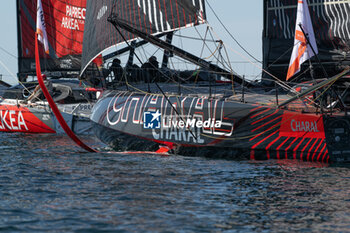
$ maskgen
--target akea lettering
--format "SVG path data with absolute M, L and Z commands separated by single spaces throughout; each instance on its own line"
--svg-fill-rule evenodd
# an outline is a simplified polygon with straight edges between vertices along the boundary
M 66 8 L 66 15 L 62 20 L 62 27 L 73 30 L 80 30 L 80 24 L 84 24 L 85 18 L 86 10 L 87 9 L 83 8 L 72 6 L 67 5 Z
M 0 120 L 1 118 L 0 125 L 0 130 L 12 130 L 16 131 L 27 130 L 28 132 L 28 129 L 24 120 L 24 119 L 23 115 L 21 111 L 18 111 L 16 115 L 16 111 L 12 110 L 5 110 L 7 111 L 0 110 Z
M 317 122 L 315 121 L 300 121 L 292 120 L 291 123 L 291 127 L 292 131 L 297 132 L 320 132 L 317 127 Z

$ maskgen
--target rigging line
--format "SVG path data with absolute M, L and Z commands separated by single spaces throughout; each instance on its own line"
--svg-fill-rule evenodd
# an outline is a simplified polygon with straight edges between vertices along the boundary
M 180 48 L 183 50 L 184 50 L 183 41 L 181 37 L 180 36 L 180 41 L 179 39 L 180 44 Z M 188 65 L 189 64 L 185 63 L 186 69 L 188 69 Z M 182 34 L 181 35 L 182 32 L 180 30 L 178 31 L 181 36 Z
M 215 50 L 216 51 L 214 51 L 207 57 L 202 59 L 208 60 L 214 56 L 215 56 L 216 52 L 219 51 L 220 48 L 222 44 L 219 44 L 219 46 L 218 44 Z M 224 67 L 224 63 L 220 61 L 219 60 L 219 56 L 217 59 L 217 62 L 222 64 Z
M 229 67 L 232 73 L 233 70 L 232 65 L 233 64 L 231 64 L 227 49 L 226 48 L 225 44 L 223 44 L 224 49 L 228 62 Z M 236 94 L 234 86 L 234 80 L 233 82 L 234 77 L 235 76 L 231 75 L 231 82 L 233 95 L 236 96 Z
M 275 79 L 276 83 L 283 88 L 292 92 L 297 96 L 300 94 L 294 89 L 295 88 L 290 87 L 287 83 L 282 81 L 272 74 L 266 70 L 261 68 L 262 67 L 257 66 L 256 64 L 252 62 L 247 58 L 243 55 L 239 53 L 230 47 L 228 48 L 230 49 L 234 52 L 241 56 L 243 56 L 241 57 L 248 60 L 253 66 L 257 67 Z M 211 26 L 211 28 L 213 32 L 218 38 L 218 36 L 212 28 Z M 305 98 L 308 100 L 314 103 L 310 98 Z
M 225 60 L 221 55 L 222 61 L 221 59 L 219 63 L 220 63 L 226 70 L 228 66 L 230 71 L 232 82 L 235 74 L 235 71 L 233 70 L 229 59 Z M 213 28 L 209 26 L 208 25 L 208 29 L 212 29 L 208 31 L 210 32 L 209 33 L 212 39 L 212 40 L 216 40 L 215 39 L 212 33 Z M 216 41 L 220 41 L 220 45 L 223 46 L 225 46 L 224 42 L 218 37 L 220 39 Z M 227 52 L 227 56 L 228 58 L 228 54 Z M 218 57 L 217 59 L 219 59 Z M 226 51 L 226 48 L 225 49 Z M 233 91 L 234 93 L 234 90 Z
M 182 38 L 195 40 L 202 41 L 202 39 L 198 38 L 192 37 L 181 35 L 174 34 L 174 36 Z M 212 43 L 217 42 L 219 42 L 214 40 L 205 39 L 205 41 L 210 42 L 214 42 Z
M 262 62 L 257 59 L 246 50 L 235 38 L 223 23 L 214 10 L 209 3 L 209 1 L 207 0 L 206 1 L 209 7 L 212 11 L 217 19 L 223 27 L 225 30 L 238 45 L 242 50 L 246 52 L 249 56 L 259 63 L 262 64 Z
M 336 81 L 345 75 L 350 71 L 350 67 L 349 67 L 347 68 L 339 74 L 335 75 L 335 76 L 322 82 L 318 84 L 313 86 L 307 90 L 303 92 L 292 98 L 291 98 L 284 102 L 278 105 L 278 107 L 283 107 L 297 99 L 299 99 L 303 98 L 308 94 L 312 93 L 330 84 L 331 87 L 335 82 Z M 316 101 L 318 99 L 317 97 Z
M 268 69 L 277 62 L 284 56 L 291 51 L 294 47 L 295 46 L 299 43 L 300 42 L 296 43 L 296 44 L 292 46 L 288 49 L 280 56 L 265 69 Z
M 231 50 L 240 56 L 245 59 L 250 63 L 263 71 L 268 74 L 275 79 L 278 84 L 282 87 L 288 90 L 293 90 L 291 91 L 297 92 L 290 87 L 284 82 L 283 82 L 275 76 L 270 73 L 264 69 L 263 69 L 260 67 L 254 64 L 254 62 L 253 62 L 245 57 L 245 56 L 234 50 L 230 47 L 229 47 Z M 215 32 L 212 27 L 210 27 L 212 32 L 219 38 L 219 37 Z M 255 59 L 258 62 L 256 63 L 263 63 L 259 61 Z M 208 22 L 206 23 L 210 26 Z
M 203 55 L 205 44 L 206 43 L 203 43 L 200 55 L 201 58 Z M 207 27 L 204 38 L 205 40 L 207 37 L 207 33 L 208 35 L 209 28 Z M 196 84 L 197 80 L 199 73 L 198 74 L 196 78 L 195 82 Z M 197 69 L 201 67 L 197 66 Z
M 61 126 L 70 138 L 81 147 L 87 151 L 90 152 L 97 152 L 97 151 L 91 148 L 80 140 L 69 127 L 64 119 L 62 115 L 45 85 L 42 77 L 40 65 L 39 51 L 38 40 L 38 35 L 39 34 L 35 33 L 35 53 L 36 71 L 39 83 L 40 86 L 49 104 L 57 119 Z
M 7 50 L 0 46 L 1 51 L 2 50 L 7 54 L 12 57 L 16 59 L 17 59 L 19 58 L 7 51 Z
M 283 88 L 287 90 L 292 91 L 292 92 L 297 93 L 294 89 L 286 84 L 286 83 L 282 81 L 278 78 L 266 70 L 257 65 L 242 54 L 236 51 L 232 48 L 228 46 L 229 49 L 233 51 L 233 52 L 237 54 L 254 66 L 261 70 L 269 75 L 274 78 L 278 85 L 279 85 Z M 218 37 L 218 36 L 215 32 L 211 26 L 211 28 L 213 33 Z
M 221 63 L 222 65 L 222 66 L 226 68 L 226 65 L 230 67 L 230 65 L 227 60 L 226 62 L 223 58 Z M 210 29 L 209 31 L 209 33 L 212 39 L 215 40 L 213 35 Z M 224 44 L 222 40 L 221 39 L 218 40 L 221 44 L 222 47 Z M 232 75 L 234 72 L 234 71 L 232 68 L 231 71 Z M 210 28 L 208 25 L 209 30 Z
M 209 51 L 213 54 L 214 53 L 202 37 L 197 28 L 195 26 L 194 28 L 197 33 L 201 38 L 203 42 L 203 44 L 207 47 L 208 51 Z M 215 53 L 213 56 L 224 68 L 225 66 L 225 64 L 220 61 L 219 57 L 215 56 Z M 239 76 L 233 72 L 226 71 L 228 72 L 226 73 L 230 73 L 231 75 L 235 75 Z M 210 29 L 210 25 L 209 27 L 206 27 Z M 219 41 L 223 42 L 220 40 L 219 40 Z
M 287 122 L 291 119 L 298 114 L 297 111 L 296 113 L 284 121 L 281 122 L 277 125 L 272 128 L 271 128 L 260 133 L 255 134 L 246 136 L 244 137 L 231 138 L 223 137 L 217 137 L 203 134 L 202 132 L 201 135 L 208 138 L 226 140 L 230 140 L 234 141 L 237 140 L 248 139 L 259 135 L 263 135 L 263 134 L 273 130 Z M 336 78 L 331 82 L 329 82 L 329 83 L 319 87 L 315 90 L 313 91 L 315 91 L 323 87 L 328 85 L 328 86 L 315 100 L 315 101 L 325 94 L 325 93 L 335 82 L 346 74 L 346 72 L 349 72 L 349 69 L 344 71 L 338 76 L 332 78 Z M 299 99 L 303 98 L 301 95 L 301 97 L 297 99 Z
M 187 83 L 187 81 L 192 77 L 189 77 L 186 79 L 180 76 L 181 75 L 177 72 L 172 73 L 180 80 Z M 172 77 L 170 77 L 163 72 L 161 72 L 167 80 L 176 84 L 178 84 L 178 82 Z M 196 93 L 196 90 L 183 85 L 180 82 L 180 86 L 185 89 L 189 91 L 195 91 Z M 176 57 L 175 58 L 176 59 L 180 60 L 182 65 L 184 63 L 188 64 L 192 64 L 192 63 L 185 61 L 187 60 L 182 60 Z M 143 46 L 141 48 L 143 52 L 147 59 L 147 54 L 151 54 L 147 52 Z M 173 60 L 174 59 L 173 57 L 170 61 L 174 70 L 176 69 Z M 161 49 L 159 47 L 156 52 Z M 154 52 L 153 56 L 155 54 Z M 140 62 L 141 64 L 143 63 L 141 62 Z M 197 93 L 199 93 L 198 91 Z M 141 54 L 142 56 L 142 53 Z
M 163 72 L 159 70 L 159 67 L 158 69 L 162 75 L 164 75 L 165 78 L 167 78 L 167 80 L 172 82 L 175 83 L 179 83 L 171 77 L 170 77 L 166 74 Z M 180 76 L 177 72 L 173 73 L 179 78 L 177 79 L 180 79 L 184 81 L 187 81 L 181 77 Z M 146 55 L 146 61 L 147 59 L 147 54 L 151 54 L 146 52 L 148 51 L 146 51 L 142 46 L 142 52 L 143 50 L 145 57 Z M 156 52 L 153 55 L 159 50 L 161 49 L 159 47 Z M 138 59 L 141 64 L 142 66 L 142 61 L 141 63 L 140 59 Z M 174 68 L 176 67 L 174 66 L 173 66 Z M 135 53 L 136 55 L 136 52 Z
M 24 89 L 30 93 L 32 93 L 22 82 L 17 79 L 17 78 L 9 69 L 2 61 L 0 58 L 0 63 L 7 71 L 10 75 L 10 77 L 13 77 Z
M 179 116 L 181 120 L 183 120 L 181 115 L 179 114 L 177 110 L 170 101 L 166 95 L 156 81 L 155 83 L 157 87 L 161 92 L 162 94 L 173 109 L 175 113 Z M 117 25 L 112 24 L 116 29 L 128 46 L 130 46 L 130 44 L 129 43 L 121 32 Z M 196 140 L 197 140 L 197 138 L 194 134 L 191 129 L 188 129 L 189 131 Z M 152 67 L 160 72 L 165 76 L 166 76 L 159 68 L 155 67 Z M 137 54 L 135 53 L 136 58 L 138 59 L 141 64 L 142 64 L 142 62 Z M 153 65 L 151 62 L 150 64 L 153 66 Z
M 216 60 L 219 60 L 219 58 L 215 56 L 214 52 L 212 50 L 208 45 L 204 39 L 202 37 L 200 33 L 196 27 L 194 27 L 195 30 L 200 37 L 203 42 L 203 46 L 204 44 L 206 48 L 207 46 L 207 48 L 212 55 L 211 56 L 210 55 L 208 59 L 213 56 Z M 203 59 L 205 59 L 204 57 Z M 207 28 L 208 30 L 208 27 Z M 217 50 L 217 47 L 216 48 Z

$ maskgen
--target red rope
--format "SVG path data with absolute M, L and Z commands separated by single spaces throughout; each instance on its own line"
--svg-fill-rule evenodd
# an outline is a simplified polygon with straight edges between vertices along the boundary
M 37 32 L 35 35 L 35 52 L 36 70 L 37 78 L 40 86 L 53 112 L 61 126 L 69 137 L 78 145 L 82 148 L 89 152 L 97 152 L 97 151 L 91 148 L 82 142 L 74 133 L 69 127 L 65 121 L 59 110 L 48 91 L 45 84 L 44 83 L 41 72 L 39 54 L 38 43 Z

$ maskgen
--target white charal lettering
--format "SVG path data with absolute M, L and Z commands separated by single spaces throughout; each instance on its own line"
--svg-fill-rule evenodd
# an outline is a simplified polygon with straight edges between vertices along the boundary
M 295 124 L 295 120 L 291 120 L 291 128 L 293 132 L 297 131 L 295 127 L 294 128 Z
M 173 137 L 175 141 L 178 141 L 178 135 L 177 128 L 172 128 L 169 135 L 169 140 L 172 140 Z
M 314 126 L 315 132 L 320 132 L 318 129 L 316 120 L 314 123 Z
M 318 128 L 317 127 L 317 122 L 315 121 L 312 122 L 308 121 L 301 121 L 291 120 L 291 130 L 294 132 L 319 132 Z
M 183 127 L 179 129 L 179 133 L 178 137 L 179 135 L 178 140 L 180 141 L 184 140 L 185 142 L 186 138 L 186 131 L 184 127 Z
M 155 140 L 162 140 L 162 139 L 166 140 L 170 140 L 188 143 L 200 143 L 200 144 L 204 143 L 204 141 L 201 137 L 201 129 L 199 128 L 193 128 L 189 129 L 181 128 L 161 128 L 158 132 L 156 128 L 152 130 L 152 135 Z
M 201 137 L 201 129 L 199 128 L 197 128 L 197 143 L 202 144 L 204 143 L 204 141 Z
M 310 126 L 309 128 L 310 124 L 309 122 L 305 122 L 305 130 L 306 132 L 310 132 Z
M 160 138 L 159 132 L 158 134 L 155 129 L 152 129 L 152 134 L 154 139 L 159 140 Z
M 310 127 L 310 132 L 319 132 L 317 131 L 316 131 L 315 127 L 314 122 L 311 122 Z M 316 123 L 316 125 L 317 125 L 317 124 Z
M 191 128 L 188 132 L 188 136 L 186 142 L 194 141 L 192 142 L 197 143 L 197 141 L 195 137 L 194 138 L 194 134 L 193 129 L 195 128 Z

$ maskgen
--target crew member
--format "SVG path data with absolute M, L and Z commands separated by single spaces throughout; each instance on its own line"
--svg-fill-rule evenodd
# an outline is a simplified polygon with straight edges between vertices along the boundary
M 116 82 L 121 81 L 122 77 L 123 77 L 123 73 L 124 71 L 121 65 L 121 63 L 120 59 L 116 58 L 113 61 L 111 66 L 110 69 L 113 72 L 114 76 L 114 80 L 111 81 L 114 82 L 112 81 Z
M 43 93 L 41 88 L 40 85 L 37 85 L 32 94 L 27 98 L 27 102 L 34 102 L 41 99 L 43 97 L 42 95 Z M 48 77 L 44 74 L 43 73 L 42 77 L 44 81 L 44 83 L 50 94 L 50 96 L 53 92 L 53 86 L 51 81 L 46 78 Z
M 156 57 L 155 56 L 151 56 L 148 61 L 149 62 L 144 63 L 141 67 L 143 69 L 144 79 L 147 83 L 151 82 L 151 80 L 154 81 L 158 81 L 158 74 L 159 64 Z

